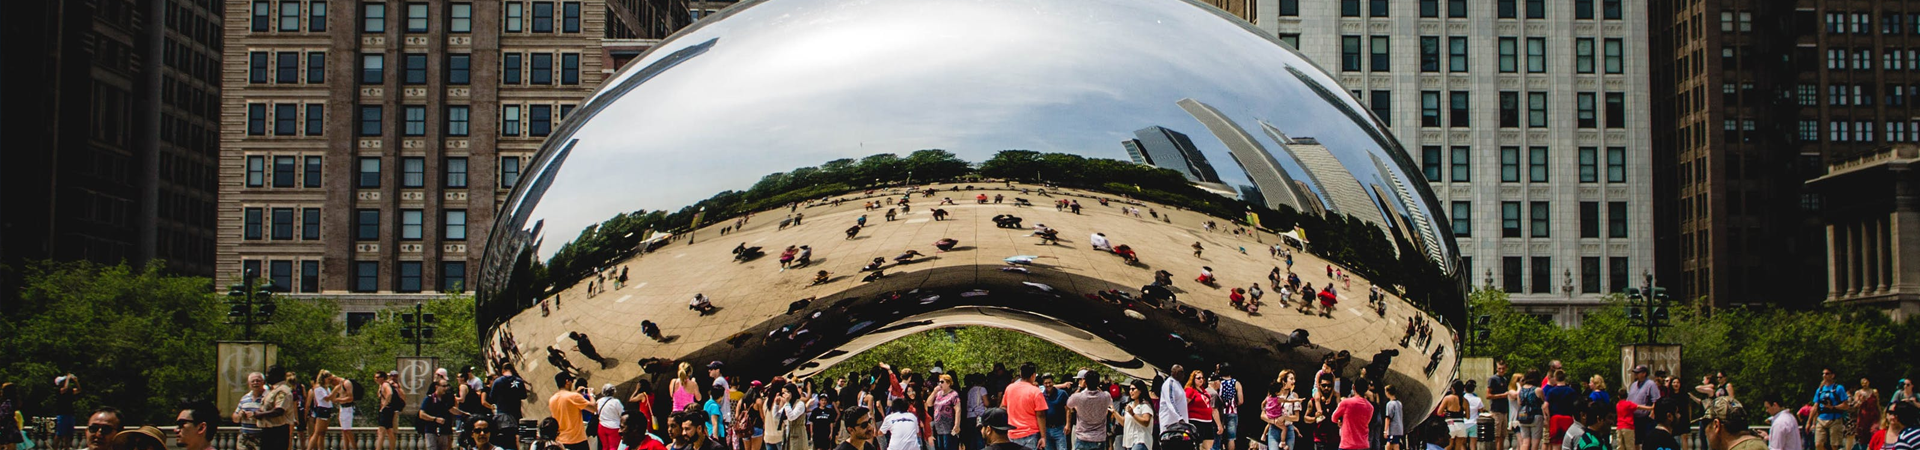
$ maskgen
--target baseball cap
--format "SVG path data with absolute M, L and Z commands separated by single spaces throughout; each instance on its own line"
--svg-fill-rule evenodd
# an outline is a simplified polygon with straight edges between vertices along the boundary
M 1633 368 L 1631 372 L 1636 373 L 1648 373 L 1650 369 L 1647 365 L 1638 365 Z
M 1002 408 L 989 408 L 982 417 L 982 424 L 993 429 L 1005 431 L 1015 429 L 1009 422 L 1006 410 Z
M 721 361 L 715 360 L 706 365 L 708 369 L 720 369 L 724 368 L 725 364 Z
M 1076 379 L 1084 379 L 1088 371 L 1086 370 L 1079 370 L 1073 378 Z
M 1728 396 L 1723 396 L 1709 400 L 1706 406 L 1706 415 L 1700 417 L 1697 421 L 1703 424 L 1712 420 L 1718 420 L 1736 426 L 1736 429 L 1744 429 L 1747 425 L 1743 406 L 1736 400 Z

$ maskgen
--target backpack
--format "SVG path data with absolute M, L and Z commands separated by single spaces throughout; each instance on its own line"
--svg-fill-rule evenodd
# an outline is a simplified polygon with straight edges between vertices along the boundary
M 1539 395 L 1537 388 L 1522 388 L 1519 403 L 1519 413 L 1516 419 L 1519 423 L 1526 424 L 1532 424 L 1536 418 L 1541 413 L 1542 401 Z
M 1578 439 L 1575 450 L 1612 450 L 1610 445 L 1590 430 Z
M 396 387 L 389 388 L 391 393 L 390 397 L 390 401 L 388 409 L 394 411 L 404 411 L 407 407 L 407 401 L 405 395 Z

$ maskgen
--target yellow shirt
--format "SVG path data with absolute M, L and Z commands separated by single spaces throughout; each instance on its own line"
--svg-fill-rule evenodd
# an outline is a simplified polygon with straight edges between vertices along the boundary
M 582 417 L 582 411 L 594 407 L 593 403 L 587 400 L 580 393 L 569 391 L 560 391 L 552 395 L 549 400 L 549 409 L 551 417 L 558 423 L 559 430 L 556 441 L 563 445 L 568 445 L 583 442 L 587 440 L 584 423 Z

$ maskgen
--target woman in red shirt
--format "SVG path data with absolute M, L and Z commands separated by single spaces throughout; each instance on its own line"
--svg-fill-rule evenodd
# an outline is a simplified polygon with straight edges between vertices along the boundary
M 1197 449 L 1211 449 L 1213 440 L 1216 436 L 1218 431 L 1217 426 L 1213 420 L 1213 408 L 1211 404 L 1211 397 L 1206 390 L 1208 381 L 1203 370 L 1192 370 L 1185 385 L 1185 395 L 1187 399 L 1188 417 L 1190 423 L 1195 429 L 1196 438 L 1200 441 Z

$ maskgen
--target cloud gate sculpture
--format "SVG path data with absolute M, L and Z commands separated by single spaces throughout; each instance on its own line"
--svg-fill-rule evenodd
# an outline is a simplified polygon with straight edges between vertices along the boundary
M 731 376 L 811 376 L 856 353 L 907 333 L 950 326 L 992 326 L 1027 332 L 1087 355 L 1123 373 L 1146 378 L 1177 363 L 1196 368 L 1231 360 L 1243 379 L 1268 379 L 1283 368 L 1313 374 L 1324 356 L 1346 350 L 1353 358 L 1344 375 L 1374 377 L 1394 386 L 1411 412 L 1430 409 L 1457 366 L 1454 324 L 1464 319 L 1464 289 L 1452 233 L 1423 175 L 1377 119 L 1323 70 L 1245 23 L 1192 1 L 1134 0 L 1039 2 L 1004 0 L 766 0 L 741 3 L 669 39 L 622 70 L 555 130 L 499 212 L 477 282 L 480 321 L 490 360 L 511 362 L 531 381 L 560 371 L 545 348 L 572 349 L 567 332 L 587 333 L 606 363 L 572 362 L 593 384 L 667 380 L 675 362 L 727 361 Z

